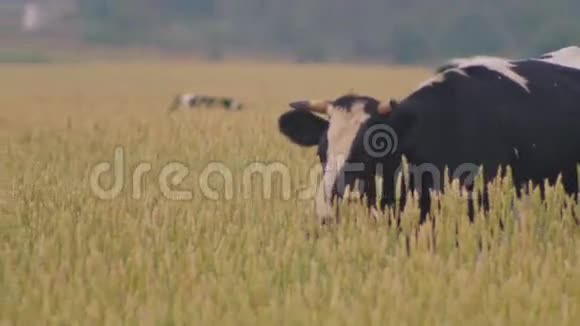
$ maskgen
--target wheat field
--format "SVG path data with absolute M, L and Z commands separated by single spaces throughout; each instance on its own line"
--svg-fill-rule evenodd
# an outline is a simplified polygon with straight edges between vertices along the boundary
M 290 101 L 309 98 L 333 98 L 351 90 L 381 98 L 402 97 L 430 74 L 426 69 L 404 67 L 309 65 L 240 62 L 224 63 L 142 61 L 0 66 L 0 325 L 439 325 L 580 325 L 580 229 L 574 221 L 580 210 L 558 187 L 549 188 L 546 203 L 542 203 L 537 192 L 516 201 L 512 210 L 513 191 L 509 183 L 499 180 L 491 187 L 492 209 L 488 216 L 478 215 L 476 224 L 468 224 L 464 202 L 456 188 L 437 200 L 442 207 L 434 212 L 438 223 L 417 227 L 417 203 L 411 202 L 404 215 L 400 233 L 385 217 L 376 221 L 367 217 L 365 209 L 356 203 L 342 207 L 342 224 L 321 229 L 313 217 L 313 201 L 302 195 L 309 189 L 309 174 L 317 165 L 315 150 L 295 147 L 277 132 L 277 119 Z M 245 111 L 229 112 L 219 109 L 184 110 L 168 116 L 165 111 L 173 95 L 184 91 L 233 96 L 246 104 Z M 287 167 L 288 179 L 275 175 L 269 183 L 247 177 L 246 170 L 253 164 Z M 94 176 L 99 166 L 103 172 L 96 189 Z M 168 166 L 187 173 L 167 175 Z

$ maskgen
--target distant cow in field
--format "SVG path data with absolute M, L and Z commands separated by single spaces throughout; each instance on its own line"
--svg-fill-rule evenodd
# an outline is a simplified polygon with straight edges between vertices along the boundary
M 211 107 L 218 106 L 223 108 L 227 110 L 241 110 L 243 107 L 241 103 L 232 98 L 228 97 L 200 95 L 189 93 L 185 93 L 176 96 L 172 102 L 170 106 L 168 111 L 172 112 L 176 110 L 181 107 L 193 108 L 204 107 Z
M 382 102 L 368 96 L 346 95 L 335 100 L 321 101 L 300 101 L 289 104 L 294 110 L 284 113 L 279 119 L 279 130 L 293 142 L 302 146 L 318 146 L 318 154 L 324 170 L 316 201 L 317 214 L 325 221 L 334 216 L 332 205 L 335 199 L 341 198 L 346 187 L 356 180 L 368 180 L 366 192 L 372 198 L 376 192 L 373 176 L 378 173 L 383 176 L 383 193 L 379 208 L 392 207 L 395 202 L 395 177 L 400 170 L 403 155 L 407 158 L 410 169 L 408 187 L 418 193 L 423 223 L 432 206 L 429 190 L 443 191 L 444 168 L 448 168 L 449 175 L 457 179 L 470 195 L 474 188 L 473 180 L 482 166 L 484 182 L 488 182 L 497 176 L 499 168 L 511 167 L 518 193 L 529 181 L 541 187 L 546 179 L 553 184 L 561 174 L 565 191 L 574 196 L 578 191 L 578 178 L 577 167 L 580 162 L 580 47 L 569 47 L 533 59 L 511 60 L 493 57 L 476 57 L 453 60 L 401 101 L 391 100 Z M 473 219 L 474 202 L 469 199 L 469 217 Z M 484 196 L 481 203 L 484 207 L 488 204 Z M 375 201 L 369 198 L 368 205 L 375 205 Z M 326 119 L 312 113 L 322 114 Z

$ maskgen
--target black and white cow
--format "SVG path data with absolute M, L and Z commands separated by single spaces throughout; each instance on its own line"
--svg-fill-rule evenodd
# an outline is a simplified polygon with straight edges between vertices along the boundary
M 243 107 L 241 103 L 232 98 L 228 97 L 201 95 L 189 93 L 185 93 L 176 96 L 172 102 L 168 110 L 170 113 L 176 110 L 180 107 L 196 108 L 197 107 L 205 107 L 220 106 L 228 110 L 232 109 L 239 110 Z
M 483 167 L 483 177 L 486 182 L 497 176 L 498 168 L 511 167 L 517 189 L 530 181 L 540 185 L 546 180 L 553 182 L 562 174 L 565 190 L 572 195 L 578 192 L 577 166 L 580 162 L 580 47 L 569 47 L 533 59 L 511 60 L 494 57 L 476 57 L 453 60 L 430 79 L 401 101 L 393 100 L 382 102 L 366 96 L 348 95 L 332 101 L 300 101 L 289 104 L 294 110 L 284 113 L 279 119 L 279 130 L 293 142 L 302 146 L 318 146 L 318 154 L 324 167 L 324 174 L 316 200 L 317 214 L 323 218 L 333 217 L 332 205 L 335 198 L 343 196 L 344 189 L 356 179 L 369 180 L 367 191 L 368 197 L 375 195 L 375 187 L 370 178 L 380 165 L 383 176 L 383 198 L 379 208 L 394 204 L 395 174 L 400 170 L 402 154 L 406 157 L 412 170 L 409 186 L 420 195 L 421 221 L 425 220 L 431 206 L 430 190 L 442 190 L 444 169 L 448 168 L 449 175 L 457 178 L 468 191 L 473 189 L 473 178 L 479 167 Z M 473 218 L 473 207 L 470 201 L 470 218 Z M 325 115 L 325 119 L 313 113 Z M 376 204 L 370 198 L 369 205 Z

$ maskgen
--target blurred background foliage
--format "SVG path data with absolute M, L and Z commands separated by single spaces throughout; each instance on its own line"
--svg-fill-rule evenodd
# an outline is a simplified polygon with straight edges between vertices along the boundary
M 423 63 L 449 57 L 483 53 L 496 55 L 529 56 L 560 47 L 580 43 L 580 2 L 576 0 L 489 0 L 484 2 L 473 0 L 231 0 L 36 0 L 43 8 L 58 7 L 67 15 L 61 15 L 43 28 L 45 33 L 53 30 L 82 42 L 113 47 L 146 46 L 173 52 L 195 53 L 213 59 L 239 55 L 281 57 L 301 61 L 369 61 L 389 63 Z M 23 4 L 25 0 L 0 0 L 0 21 L 11 19 L 7 7 Z

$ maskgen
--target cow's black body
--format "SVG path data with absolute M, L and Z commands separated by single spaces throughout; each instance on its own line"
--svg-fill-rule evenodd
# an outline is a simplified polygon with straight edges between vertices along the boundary
M 528 80 L 529 93 L 519 85 L 495 72 L 482 67 L 466 68 L 467 76 L 454 72 L 447 73 L 444 81 L 421 89 L 400 102 L 389 117 L 375 116 L 368 124 L 389 124 L 403 137 L 400 152 L 407 157 L 411 165 L 431 164 L 442 173 L 447 166 L 451 174 L 463 166 L 467 168 L 472 164 L 483 167 L 485 181 L 492 179 L 500 168 L 511 167 L 518 189 L 529 181 L 540 184 L 546 179 L 552 182 L 562 173 L 565 189 L 571 194 L 578 191 L 577 165 L 580 161 L 580 71 L 543 62 L 527 60 L 518 62 L 513 70 Z M 427 198 L 428 190 L 434 187 L 432 178 L 426 172 L 420 185 L 414 180 L 414 186 Z M 423 216 L 429 208 L 430 200 L 423 197 L 421 201 Z
M 444 75 L 443 79 L 421 88 L 399 102 L 393 104 L 392 112 L 386 115 L 376 113 L 376 102 L 371 101 L 367 104 L 369 112 L 375 112 L 360 129 L 349 158 L 353 162 L 362 162 L 373 167 L 383 163 L 384 178 L 382 207 L 394 204 L 395 183 L 394 173 L 401 162 L 401 154 L 406 157 L 411 167 L 427 167 L 432 173 L 434 168 L 442 177 L 446 167 L 452 176 L 461 170 L 467 172 L 457 176 L 468 190 L 472 189 L 472 184 L 468 178 L 474 167 L 483 167 L 485 182 L 497 176 L 498 168 L 511 167 L 518 190 L 529 181 L 541 185 L 546 179 L 553 183 L 561 173 L 566 191 L 570 194 L 576 194 L 578 190 L 577 166 L 580 162 L 580 70 L 536 60 L 512 61 L 511 71 L 528 80 L 525 87 L 501 73 L 483 65 L 464 67 L 460 72 L 451 65 L 440 70 Z M 378 125 L 386 125 L 395 130 L 399 142 L 397 151 L 383 157 L 371 159 L 357 152 L 363 147 L 362 136 L 366 130 Z M 440 186 L 445 183 L 431 173 L 412 174 L 409 186 L 420 194 L 421 215 L 423 222 L 431 206 L 429 190 L 445 190 Z M 351 102 L 357 101 L 357 96 L 349 96 Z M 280 119 L 283 133 L 284 117 Z M 319 145 L 324 146 L 326 135 Z M 474 216 L 470 203 L 470 217 Z

